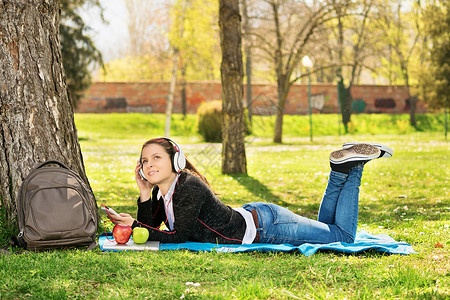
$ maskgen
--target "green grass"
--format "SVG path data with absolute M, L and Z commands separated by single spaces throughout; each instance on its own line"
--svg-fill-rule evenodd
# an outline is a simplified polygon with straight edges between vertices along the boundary
M 329 171 L 328 154 L 347 140 L 382 141 L 394 149 L 394 156 L 389 159 L 378 159 L 366 165 L 360 195 L 359 229 L 378 234 L 387 234 L 396 239 L 411 243 L 417 254 L 405 256 L 368 252 L 351 255 L 320 251 L 309 258 L 297 253 L 210 253 L 179 251 L 109 253 L 96 250 L 89 252 L 78 250 L 53 251 L 40 253 L 25 253 L 8 256 L 0 255 L 0 298 L 20 298 L 47 299 L 52 298 L 171 299 L 183 297 L 187 299 L 391 299 L 448 299 L 450 295 L 450 185 L 449 146 L 443 135 L 441 116 L 425 115 L 419 130 L 402 125 L 403 120 L 408 120 L 407 116 L 371 115 L 354 116 L 354 123 L 367 124 L 368 131 L 361 126 L 352 135 L 337 135 L 336 115 L 313 115 L 318 128 L 313 143 L 309 142 L 308 116 L 285 116 L 284 144 L 272 144 L 271 139 L 272 117 L 262 118 L 254 124 L 254 136 L 247 137 L 248 175 L 220 175 L 220 145 L 203 143 L 195 131 L 195 116 L 188 116 L 185 125 L 180 115 L 173 118 L 172 136 L 180 142 L 189 158 L 208 178 L 221 199 L 231 207 L 254 201 L 264 201 L 279 204 L 308 217 L 316 218 Z M 140 146 L 148 138 L 163 135 L 164 115 L 112 114 L 108 115 L 75 115 L 87 173 L 98 202 L 112 206 L 117 210 L 135 215 L 138 190 L 134 181 L 133 170 L 139 155 Z M 109 229 L 111 223 L 101 223 Z M 434 247 L 439 243 L 444 248 Z
M 131 113 L 129 114 L 77 114 L 75 118 L 80 140 L 87 140 L 143 140 L 151 137 L 164 135 L 165 114 L 145 114 Z M 416 115 L 417 124 L 416 128 L 409 126 L 409 115 L 404 114 L 398 115 L 373 114 L 352 115 L 352 120 L 349 126 L 350 134 L 366 134 L 370 135 L 389 134 L 400 134 L 420 132 L 444 132 L 445 114 L 424 114 Z M 179 114 L 173 114 L 171 124 L 171 136 L 185 139 L 190 142 L 197 141 L 201 139 L 197 132 L 197 115 L 188 115 L 184 118 Z M 339 120 L 339 116 L 334 114 L 316 114 L 312 116 L 314 136 L 330 136 L 343 134 L 344 130 Z M 286 115 L 284 118 L 283 137 L 310 137 L 309 116 L 292 115 Z M 275 116 L 253 116 L 253 136 L 269 138 L 273 136 L 273 130 L 275 122 Z

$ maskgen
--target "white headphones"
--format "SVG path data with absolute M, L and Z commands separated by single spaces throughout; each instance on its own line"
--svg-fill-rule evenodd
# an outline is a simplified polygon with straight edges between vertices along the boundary
M 163 137 L 159 139 L 164 139 L 171 143 L 174 148 L 176 152 L 174 154 L 172 163 L 174 170 L 178 173 L 183 169 L 185 168 L 186 164 L 186 159 L 183 151 L 181 147 L 174 141 L 169 138 Z M 142 167 L 139 171 L 139 173 L 142 179 L 146 180 Z M 140 160 L 141 166 L 143 165 L 142 162 L 142 152 Z
M 186 159 L 183 151 L 181 147 L 174 141 L 169 138 L 163 137 L 161 138 L 164 139 L 170 142 L 174 147 L 176 151 L 173 158 L 173 164 L 174 168 L 177 173 L 184 169 L 186 165 Z

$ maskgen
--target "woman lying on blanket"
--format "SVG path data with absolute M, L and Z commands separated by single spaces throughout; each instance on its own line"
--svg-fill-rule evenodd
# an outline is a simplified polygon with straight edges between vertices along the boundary
M 273 204 L 257 202 L 246 204 L 238 208 L 231 208 L 220 201 L 207 181 L 186 158 L 180 146 L 168 138 L 157 138 L 147 141 L 142 147 L 141 158 L 135 169 L 135 178 L 140 191 L 140 197 L 137 202 L 137 221 L 128 214 L 122 213 L 113 220 L 114 223 L 147 227 L 150 233 L 149 239 L 167 243 L 181 243 L 187 241 L 206 242 L 223 244 L 227 243 L 240 244 L 263 243 L 300 245 L 304 243 L 325 243 L 340 242 L 353 243 L 357 230 L 358 202 L 359 188 L 364 165 L 372 159 L 392 156 L 392 149 L 380 144 L 346 143 L 341 150 L 334 151 L 330 155 L 331 170 L 328 182 L 320 207 L 317 221 L 297 215 L 285 208 Z

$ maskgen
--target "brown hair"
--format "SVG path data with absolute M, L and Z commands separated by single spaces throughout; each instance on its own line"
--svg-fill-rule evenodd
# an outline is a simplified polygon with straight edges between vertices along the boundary
M 142 156 L 142 152 L 145 147 L 151 144 L 157 144 L 164 148 L 164 149 L 169 155 L 171 159 L 172 171 L 176 173 L 175 169 L 173 165 L 173 159 L 177 151 L 174 145 L 168 139 L 164 138 L 156 138 L 148 140 L 144 143 L 141 149 L 141 158 Z M 211 185 L 210 185 L 205 176 L 201 174 L 191 162 L 185 156 L 186 160 L 186 165 L 184 169 L 182 171 L 189 173 L 197 177 L 203 181 L 208 187 L 212 189 Z

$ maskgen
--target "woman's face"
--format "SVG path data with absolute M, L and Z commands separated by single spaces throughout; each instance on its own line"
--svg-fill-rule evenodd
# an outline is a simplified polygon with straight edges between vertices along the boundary
M 157 185 L 171 184 L 175 175 L 177 175 L 172 170 L 171 158 L 164 148 L 158 144 L 148 144 L 142 151 L 142 157 L 143 171 L 147 180 L 152 184 Z

